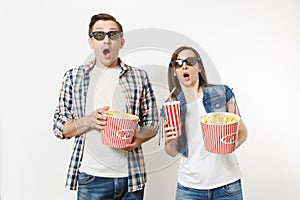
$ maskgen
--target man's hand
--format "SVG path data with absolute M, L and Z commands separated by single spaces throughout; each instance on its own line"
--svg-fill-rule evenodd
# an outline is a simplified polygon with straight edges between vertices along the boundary
M 127 144 L 125 148 L 123 148 L 123 149 L 128 151 L 133 150 L 137 147 L 141 145 L 146 139 L 146 138 L 133 137 L 132 143 L 131 144 Z
M 91 114 L 84 117 L 85 119 L 85 124 L 91 129 L 96 129 L 103 130 L 107 123 L 106 120 L 107 120 L 105 116 L 102 115 L 104 114 L 109 110 L 109 106 L 105 106 L 96 110 L 92 113 Z
M 129 150 L 127 151 L 133 150 L 137 147 L 141 145 L 143 143 L 149 140 L 155 136 L 156 134 L 156 132 L 154 128 L 147 126 L 149 127 L 142 127 L 142 130 L 141 128 L 140 132 L 136 129 L 133 139 L 131 143 L 132 144 L 127 144 L 125 148 L 122 149 L 127 150 Z
M 109 108 L 109 106 L 105 106 L 103 107 L 98 109 L 89 115 L 86 116 L 78 119 L 73 119 L 68 121 L 65 125 L 63 129 L 63 134 L 65 138 L 77 137 L 86 132 L 92 129 L 96 129 L 103 130 L 106 125 L 106 117 L 102 114 L 106 113 Z

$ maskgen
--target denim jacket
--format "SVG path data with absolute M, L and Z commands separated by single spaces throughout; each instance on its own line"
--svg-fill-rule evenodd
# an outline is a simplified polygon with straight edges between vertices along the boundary
M 203 88 L 203 97 L 202 101 L 205 109 L 207 113 L 216 112 L 226 112 L 226 105 L 233 97 L 234 99 L 234 95 L 232 91 L 228 86 L 224 85 L 208 85 L 204 87 Z M 181 116 L 180 116 L 182 124 L 181 130 L 181 134 L 182 135 L 177 138 L 177 144 L 178 152 L 183 154 L 183 155 L 187 157 L 188 155 L 188 147 L 186 134 L 185 129 L 185 118 L 187 110 L 186 101 L 183 92 L 181 92 L 178 96 L 176 100 L 180 101 L 180 112 Z M 161 119 L 163 119 L 165 115 L 164 116 L 164 111 L 165 110 L 161 109 Z M 235 107 L 237 108 L 237 104 Z

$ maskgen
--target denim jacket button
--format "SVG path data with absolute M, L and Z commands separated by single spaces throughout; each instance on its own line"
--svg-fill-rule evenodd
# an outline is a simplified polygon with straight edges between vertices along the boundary
M 216 104 L 216 107 L 219 107 L 219 104 Z

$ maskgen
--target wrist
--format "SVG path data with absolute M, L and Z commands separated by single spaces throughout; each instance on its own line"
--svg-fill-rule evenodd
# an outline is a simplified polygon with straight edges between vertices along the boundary
M 74 119 L 75 135 L 75 137 L 79 137 L 80 135 L 80 133 L 78 127 L 78 120 L 80 119 Z
M 81 117 L 83 118 L 74 119 L 75 135 L 75 137 L 78 137 L 84 132 L 88 129 L 88 125 L 87 124 L 86 119 L 85 117 Z

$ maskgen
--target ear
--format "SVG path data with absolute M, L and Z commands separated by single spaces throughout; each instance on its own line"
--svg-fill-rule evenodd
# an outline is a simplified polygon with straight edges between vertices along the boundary
M 92 50 L 93 48 L 94 50 L 93 42 L 91 38 L 89 38 L 88 40 L 88 44 Z
M 121 43 L 120 50 L 124 45 L 125 43 L 125 39 L 123 38 L 121 38 Z

